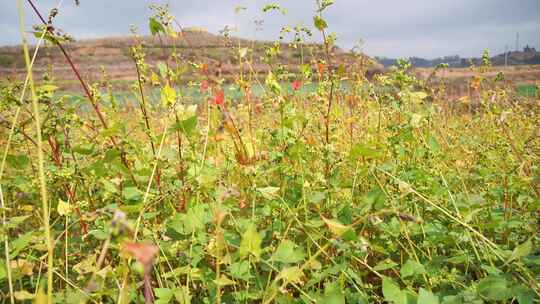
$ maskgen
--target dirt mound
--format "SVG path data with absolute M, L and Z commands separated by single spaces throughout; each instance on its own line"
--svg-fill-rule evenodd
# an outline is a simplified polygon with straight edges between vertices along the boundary
M 238 46 L 248 47 L 254 51 L 248 54 L 252 60 L 252 66 L 256 73 L 264 75 L 271 67 L 263 61 L 266 49 L 275 42 L 255 41 L 237 38 L 227 38 L 200 30 L 183 32 L 178 38 L 136 37 L 114 37 L 83 40 L 65 44 L 66 49 L 79 69 L 83 77 L 91 81 L 98 81 L 103 78 L 103 70 L 107 73 L 108 77 L 118 83 L 131 81 L 136 79 L 136 71 L 133 59 L 130 53 L 130 47 L 142 43 L 146 55 L 145 62 L 155 67 L 159 62 L 171 61 L 170 55 L 175 49 L 179 56 L 178 61 L 188 64 L 190 62 L 206 63 L 213 66 L 219 66 L 225 78 L 233 75 L 241 69 L 238 63 Z M 64 86 L 70 86 L 77 81 L 60 50 L 55 45 L 47 45 L 42 48 L 38 54 L 34 69 L 37 79 L 47 73 L 51 75 Z M 9 77 L 23 77 L 25 68 L 20 46 L 0 47 L 0 78 Z M 280 46 L 281 52 L 277 57 L 281 63 L 296 67 L 302 62 L 302 52 L 283 42 Z M 309 62 L 312 54 L 316 58 L 322 58 L 322 49 L 320 45 L 312 44 L 305 44 L 303 61 Z M 333 50 L 336 60 L 340 63 L 350 64 L 354 59 L 353 55 L 336 48 Z M 185 75 L 186 82 L 190 79 L 190 75 Z

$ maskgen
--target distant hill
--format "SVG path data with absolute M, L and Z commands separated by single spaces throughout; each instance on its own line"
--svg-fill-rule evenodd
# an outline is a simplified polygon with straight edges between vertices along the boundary
M 262 60 L 268 47 L 272 46 L 275 42 L 257 41 L 235 38 L 227 38 L 207 32 L 201 29 L 185 31 L 178 39 L 167 38 L 162 41 L 155 37 L 114 37 L 99 39 L 82 40 L 65 44 L 66 49 L 85 78 L 94 81 L 99 81 L 102 77 L 102 70 L 106 71 L 109 78 L 117 82 L 136 80 L 136 71 L 133 59 L 130 55 L 130 48 L 137 44 L 137 39 L 142 43 L 146 55 L 145 62 L 154 67 L 169 58 L 174 48 L 180 56 L 179 61 L 185 63 L 189 62 L 206 63 L 213 69 L 218 69 L 224 77 L 231 76 L 239 72 L 240 66 L 238 62 L 238 46 L 247 47 L 254 50 L 246 55 L 253 59 L 252 66 L 256 73 L 264 75 L 271 67 Z M 39 51 L 34 70 L 36 75 L 40 76 L 51 70 L 55 78 L 65 84 L 75 83 L 75 77 L 58 48 L 53 45 L 48 45 Z M 21 47 L 17 46 L 0 47 L 0 79 L 8 76 L 21 77 L 25 71 Z M 298 67 L 301 62 L 302 52 L 284 43 L 280 45 L 281 53 L 278 58 L 280 63 L 288 64 L 292 67 Z M 313 44 L 306 44 L 303 52 L 304 62 L 308 63 L 312 57 L 319 58 L 324 58 L 321 45 Z M 354 56 L 336 47 L 332 51 L 337 63 L 343 63 L 348 64 L 355 60 Z M 189 80 L 190 75 L 186 75 L 184 80 Z M 245 71 L 249 68 L 244 66 Z
M 504 53 L 496 56 L 492 58 L 492 63 L 495 65 L 505 65 L 506 63 L 509 65 L 531 65 L 540 64 L 540 53 L 536 49 L 532 47 L 526 46 L 522 51 L 516 52 L 516 51 L 505 54 Z
M 533 65 L 540 64 L 540 52 L 536 51 L 536 49 L 532 47 L 527 46 L 521 51 L 514 51 L 497 55 L 491 58 L 492 64 L 496 66 L 512 65 Z M 441 64 L 447 64 L 451 67 L 458 68 L 470 66 L 471 61 L 477 65 L 481 63 L 481 58 L 462 58 L 457 55 L 449 56 L 432 59 L 427 59 L 415 57 L 408 58 L 408 59 L 414 67 L 422 68 L 435 67 Z M 386 67 L 396 65 L 397 59 L 379 57 L 375 57 L 376 60 Z

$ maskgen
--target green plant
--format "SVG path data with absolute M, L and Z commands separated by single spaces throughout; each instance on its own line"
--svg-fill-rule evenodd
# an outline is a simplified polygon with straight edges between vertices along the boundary
M 284 44 L 277 43 L 250 45 L 228 36 L 226 42 L 238 65 L 227 79 L 220 68 L 197 57 L 185 59 L 192 49 L 177 47 L 183 39 L 181 27 L 165 6 L 155 6 L 148 27 L 160 44 L 160 63 L 151 66 L 142 38 L 134 32 L 135 45 L 129 50 L 137 76 L 123 93 L 115 91 L 106 72 L 99 83 L 86 83 L 63 45 L 51 32 L 42 32 L 69 62 L 85 95 L 81 97 L 61 90 L 50 79 L 38 85 L 31 80 L 33 61 L 26 50 L 28 81 L 24 84 L 2 82 L 0 89 L 2 164 L 0 172 L 3 252 L 0 274 L 1 296 L 19 301 L 93 303 L 451 303 L 538 302 L 540 290 L 538 215 L 540 204 L 538 189 L 540 142 L 538 138 L 539 104 L 524 104 L 499 83 L 484 76 L 490 62 L 475 73 L 473 96 L 479 107 L 466 111 L 442 99 L 445 84 L 435 87 L 413 75 L 409 61 L 399 60 L 396 67 L 370 81 L 365 74 L 371 60 L 359 54 L 347 64 L 333 53 L 335 38 L 323 16 L 333 1 L 318 1 L 312 27 L 323 36 L 322 44 L 306 44 L 311 28 L 282 27 L 282 39 L 291 34 L 301 62 L 284 61 Z M 264 47 L 265 78 L 255 71 L 254 48 Z M 279 5 L 268 5 L 263 11 L 286 13 Z M 41 276 L 47 271 L 47 296 L 42 288 Z M 27 86 L 33 95 L 25 97 Z

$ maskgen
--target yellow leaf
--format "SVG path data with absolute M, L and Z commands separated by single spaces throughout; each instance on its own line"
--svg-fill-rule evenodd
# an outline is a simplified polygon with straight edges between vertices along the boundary
M 404 195 L 411 193 L 413 191 L 411 187 L 408 183 L 401 181 L 399 181 L 398 184 L 399 191 Z
M 459 97 L 459 101 L 464 104 L 466 104 L 470 103 L 470 99 L 469 96 L 464 96 L 460 98 Z
M 428 95 L 424 92 L 420 91 L 418 92 L 416 92 L 410 93 L 411 101 L 414 103 L 419 103 L 426 99 Z
M 13 293 L 13 294 L 15 298 L 16 299 L 20 301 L 29 300 L 31 300 L 35 298 L 35 295 L 27 291 L 23 290 L 21 291 L 17 291 Z
M 73 266 L 73 269 L 76 273 L 81 274 L 91 273 L 92 272 L 97 271 L 95 264 L 96 260 L 96 256 L 94 255 L 90 255 L 90 256 L 86 258 L 79 263 Z
M 47 304 L 48 302 L 47 296 L 44 291 L 42 286 L 40 286 L 40 287 L 34 301 L 34 304 Z
M 154 72 L 152 72 L 151 75 L 150 79 L 153 86 L 154 85 L 158 85 L 160 84 L 158 75 Z
M 420 114 L 414 113 L 416 114 L 412 114 L 410 121 L 410 125 L 415 128 L 417 128 L 421 126 L 422 124 L 423 116 Z
M 240 58 L 244 58 L 247 54 L 248 50 L 247 48 L 240 48 L 239 50 L 239 54 Z
M 57 210 L 58 214 L 62 216 L 66 216 L 70 214 L 72 209 L 70 204 L 60 199 L 58 203 Z
M 16 270 L 22 274 L 24 275 L 31 276 L 33 275 L 33 271 L 34 265 L 33 263 L 28 261 L 29 260 L 21 259 L 17 259 L 19 260 L 14 260 L 10 261 L 10 265 L 12 269 Z
M 168 85 L 161 90 L 161 101 L 163 106 L 168 107 L 172 105 L 176 102 L 176 98 L 177 98 L 176 92 L 173 88 Z
M 283 279 L 286 282 L 294 283 L 298 284 L 301 283 L 301 280 L 303 276 L 303 272 L 302 271 L 299 267 L 295 266 L 293 267 L 286 268 L 281 271 L 278 276 L 279 279 Z
M 220 286 L 224 286 L 233 285 L 235 284 L 235 282 L 227 277 L 228 276 L 223 275 L 218 279 L 216 280 L 216 284 Z
M 351 228 L 337 221 L 324 218 L 323 216 L 322 218 L 324 222 L 325 222 L 329 229 L 334 235 L 339 236 L 343 235 L 346 232 Z

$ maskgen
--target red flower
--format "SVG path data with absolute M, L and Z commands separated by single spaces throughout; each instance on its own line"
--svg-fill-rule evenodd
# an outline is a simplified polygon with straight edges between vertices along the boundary
M 217 90 L 214 95 L 214 103 L 219 106 L 224 104 L 224 91 L 222 90 Z
M 294 80 L 292 83 L 292 87 L 294 91 L 298 91 L 301 88 L 302 84 L 300 80 Z
M 200 85 L 200 91 L 203 92 L 204 92 L 208 89 L 209 85 L 208 81 L 204 80 L 203 80 Z

